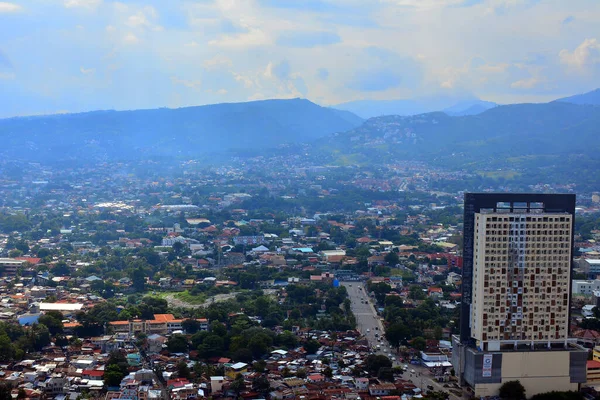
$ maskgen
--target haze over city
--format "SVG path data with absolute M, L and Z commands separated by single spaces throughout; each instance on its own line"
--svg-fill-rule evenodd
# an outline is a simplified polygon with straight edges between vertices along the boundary
M 0 3 L 0 117 L 107 109 L 174 107 L 273 98 L 305 97 L 321 105 L 333 105 L 355 100 L 380 100 L 442 97 L 477 98 L 502 104 L 546 101 L 595 89 L 591 83 L 600 81 L 600 3 L 593 0 L 561 1 L 520 0 L 305 0 L 127 1 L 91 0 L 21 0 Z
M 600 0 L 0 0 L 0 400 L 331 400 L 600 400 L 600 59 Z

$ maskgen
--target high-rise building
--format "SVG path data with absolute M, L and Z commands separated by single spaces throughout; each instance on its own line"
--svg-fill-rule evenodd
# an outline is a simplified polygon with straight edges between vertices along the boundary
M 474 388 L 476 396 L 495 395 L 503 382 L 519 379 L 526 388 L 529 395 L 552 390 L 572 390 L 585 380 L 585 361 L 587 353 L 569 338 L 569 323 L 575 194 L 482 194 L 466 193 L 464 207 L 464 249 L 460 335 L 454 339 L 453 363 L 460 377 Z

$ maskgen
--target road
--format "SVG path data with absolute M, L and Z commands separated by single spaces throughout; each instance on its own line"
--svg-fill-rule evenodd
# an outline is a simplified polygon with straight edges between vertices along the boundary
M 357 328 L 360 333 L 366 337 L 372 350 L 378 345 L 381 347 L 374 353 L 388 356 L 392 361 L 394 366 L 405 365 L 401 363 L 396 352 L 383 337 L 384 333 L 384 328 L 382 322 L 377 313 L 372 301 L 366 293 L 364 284 L 361 282 L 342 282 L 341 284 L 346 287 L 349 298 L 351 301 L 351 310 L 356 315 Z M 448 389 L 443 387 L 443 384 L 433 380 L 431 375 L 427 368 L 420 365 L 408 365 L 407 371 L 403 375 L 403 379 L 409 380 L 419 388 L 427 393 L 428 387 L 432 387 L 437 391 L 442 391 L 448 393 L 451 400 L 461 400 L 462 398 L 451 393 Z
M 371 348 L 376 348 L 379 344 L 380 348 L 375 353 L 385 355 L 393 359 L 394 365 L 400 365 L 397 356 L 393 355 L 388 342 L 385 340 L 382 321 L 377 314 L 376 310 L 365 291 L 364 286 L 362 282 L 342 282 L 342 285 L 346 287 L 351 303 L 351 309 L 356 318 L 357 328 L 361 334 L 365 336 L 368 341 Z

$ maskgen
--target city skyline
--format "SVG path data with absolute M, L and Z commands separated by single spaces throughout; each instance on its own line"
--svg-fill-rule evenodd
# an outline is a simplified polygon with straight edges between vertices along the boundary
M 313 0 L 305 2 L 254 0 L 236 2 L 223 0 L 190 2 L 80 0 L 0 1 L 0 86 L 4 108 L 0 117 L 107 109 L 128 109 L 184 106 L 274 98 L 304 97 L 326 106 L 360 99 L 377 100 L 434 97 L 476 97 L 500 103 L 540 102 L 591 90 L 590 83 L 600 79 L 600 46 L 596 21 L 600 15 L 600 3 L 585 0 L 561 3 L 533 0 L 390 0 L 364 3 L 353 0 Z

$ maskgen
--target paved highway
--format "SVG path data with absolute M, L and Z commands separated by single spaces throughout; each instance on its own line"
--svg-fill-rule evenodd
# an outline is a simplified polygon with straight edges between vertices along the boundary
M 397 357 L 391 350 L 389 344 L 384 337 L 383 324 L 378 316 L 369 296 L 366 294 L 364 286 L 362 282 L 345 282 L 341 283 L 346 287 L 351 303 L 352 310 L 356 317 L 357 327 L 360 333 L 364 335 L 367 339 L 371 348 L 381 347 L 376 352 L 379 354 L 383 354 L 393 359 L 394 365 L 399 365 Z
M 377 349 L 375 353 L 385 355 L 392 359 L 394 366 L 405 365 L 404 363 L 400 363 L 399 357 L 384 338 L 384 331 L 383 325 L 370 298 L 366 292 L 363 282 L 342 282 L 341 284 L 346 287 L 351 304 L 351 308 L 356 317 L 357 327 L 360 333 L 366 337 L 371 348 Z M 408 365 L 407 371 L 403 375 L 403 379 L 410 380 L 414 384 L 425 392 L 432 388 L 437 391 L 443 391 L 449 394 L 450 400 L 459 400 L 462 398 L 449 392 L 448 388 L 444 388 L 442 384 L 432 379 L 430 372 L 424 366 Z M 379 344 L 380 349 L 376 348 Z

